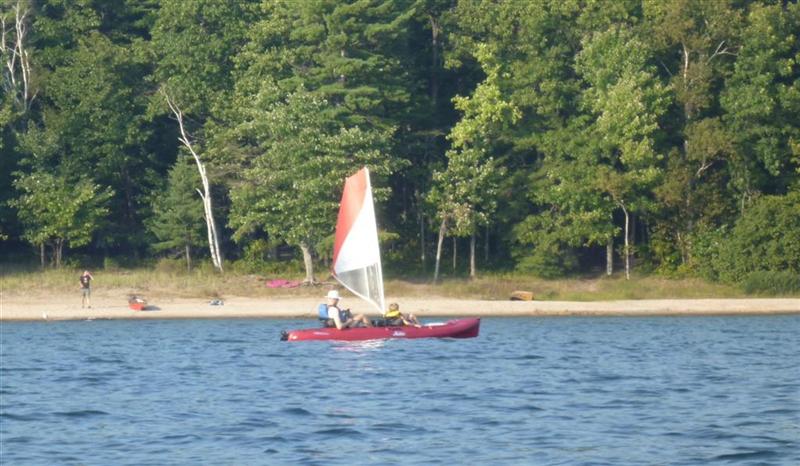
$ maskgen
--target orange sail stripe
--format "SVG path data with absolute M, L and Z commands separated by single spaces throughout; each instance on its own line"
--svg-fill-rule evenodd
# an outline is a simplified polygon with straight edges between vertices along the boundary
M 363 168 L 355 174 L 347 178 L 344 189 L 341 201 L 336 228 L 334 248 L 333 263 L 334 269 L 338 258 L 339 251 L 358 215 L 362 208 L 366 192 L 367 186 L 366 168 Z

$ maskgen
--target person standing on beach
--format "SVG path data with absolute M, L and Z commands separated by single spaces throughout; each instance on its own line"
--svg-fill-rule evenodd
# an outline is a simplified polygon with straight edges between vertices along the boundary
M 90 298 L 91 292 L 91 280 L 93 280 L 93 277 L 88 270 L 85 270 L 79 279 L 80 283 L 80 288 L 82 292 L 82 308 L 86 307 L 91 308 Z

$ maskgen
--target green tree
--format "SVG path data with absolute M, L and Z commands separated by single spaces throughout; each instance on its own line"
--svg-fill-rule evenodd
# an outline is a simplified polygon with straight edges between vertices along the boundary
M 691 264 L 691 239 L 695 231 L 719 223 L 731 215 L 732 199 L 727 187 L 728 169 L 727 161 L 733 157 L 728 130 L 719 123 L 719 90 L 732 69 L 734 58 L 740 46 L 740 30 L 742 22 L 742 9 L 732 0 L 709 2 L 698 0 L 648 0 L 643 3 L 643 33 L 656 52 L 656 57 L 668 75 L 674 97 L 674 110 L 665 124 L 671 133 L 671 150 L 665 150 L 667 161 L 663 182 L 656 191 L 661 205 L 661 211 L 654 228 L 654 237 L 663 244 L 673 244 L 682 264 Z M 712 140 L 723 144 L 707 143 Z
M 64 246 L 77 247 L 90 243 L 93 234 L 109 211 L 106 206 L 113 193 L 107 189 L 103 189 L 86 178 L 73 182 L 71 177 L 43 172 L 35 172 L 28 175 L 22 175 L 15 180 L 15 186 L 22 195 L 12 202 L 25 229 L 24 238 L 33 245 L 39 246 L 43 265 L 45 245 L 51 247 L 53 264 L 58 268 L 61 264 Z
M 489 224 L 497 204 L 499 181 L 504 171 L 489 154 L 491 149 L 491 142 L 498 131 L 516 122 L 520 117 L 520 111 L 506 100 L 498 84 L 501 68 L 488 46 L 480 44 L 476 51 L 476 57 L 486 73 L 486 78 L 475 90 L 471 97 L 454 97 L 455 107 L 463 113 L 463 117 L 453 128 L 448 138 L 452 141 L 452 149 L 447 152 L 448 164 L 446 170 L 434 173 L 434 186 L 430 194 L 430 200 L 437 210 L 437 217 L 441 222 L 437 251 L 434 281 L 438 279 L 442 243 L 444 235 L 448 229 L 458 236 L 470 236 L 470 277 L 476 277 L 475 254 L 475 239 L 478 227 Z
M 597 170 L 602 161 L 599 156 L 602 152 L 595 150 L 597 141 L 590 130 L 591 120 L 585 115 L 575 119 L 562 133 L 563 143 L 549 148 L 540 167 L 528 175 L 532 188 L 529 193 L 531 203 L 543 207 L 541 211 L 529 214 L 513 228 L 514 240 L 523 247 L 515 252 L 518 269 L 548 278 L 556 277 L 575 270 L 578 265 L 575 249 L 595 245 L 607 245 L 606 268 L 608 274 L 613 273 L 613 239 L 620 229 L 614 224 L 613 213 L 617 207 L 609 197 L 602 194 L 597 185 Z
M 790 3 L 784 7 L 780 5 L 753 5 L 747 15 L 742 37 L 742 46 L 738 52 L 733 72 L 722 91 L 721 102 L 725 113 L 722 120 L 729 126 L 735 156 L 731 160 L 732 181 L 741 200 L 742 210 L 747 202 L 757 191 L 781 194 L 796 176 L 792 176 L 793 169 L 800 168 L 800 124 L 796 116 L 800 113 L 800 53 L 797 36 L 800 29 L 800 4 Z
M 204 231 L 205 225 L 203 205 L 198 195 L 197 188 L 199 184 L 199 178 L 194 162 L 185 157 L 180 157 L 169 173 L 168 183 L 164 191 L 155 195 L 152 200 L 153 216 L 147 220 L 147 228 L 160 240 L 152 246 L 156 251 L 179 251 L 184 255 L 187 265 L 187 270 L 191 270 L 192 247 L 199 247 L 205 245 Z
M 373 173 L 387 176 L 395 165 L 382 150 L 386 146 L 389 135 L 385 132 L 345 126 L 326 117 L 332 104 L 308 92 L 300 91 L 289 95 L 285 100 L 274 101 L 270 99 L 253 102 L 247 117 L 237 129 L 237 134 L 246 154 L 247 166 L 231 189 L 232 208 L 229 223 L 235 230 L 234 239 L 240 242 L 246 239 L 247 235 L 259 230 L 265 232 L 270 238 L 300 247 L 305 263 L 307 284 L 315 282 L 312 257 L 316 245 L 333 231 L 343 180 L 362 166 L 368 165 Z M 275 94 L 271 88 L 262 94 L 268 96 Z M 376 189 L 378 198 L 387 191 Z
M 151 78 L 160 87 L 161 95 L 151 101 L 153 114 L 160 115 L 168 107 L 178 124 L 179 134 L 176 139 L 194 156 L 202 187 L 201 199 L 204 205 L 209 248 L 213 265 L 219 272 L 223 271 L 223 256 L 220 244 L 221 233 L 217 228 L 217 210 L 214 206 L 219 205 L 224 213 L 228 201 L 211 187 L 223 181 L 227 148 L 224 137 L 230 126 L 237 125 L 237 120 L 228 118 L 234 85 L 235 58 L 246 44 L 249 27 L 257 17 L 258 1 L 214 0 L 168 0 L 161 3 L 156 22 L 153 28 L 152 49 L 156 58 L 156 66 Z
M 505 69 L 499 80 L 505 96 L 523 115 L 517 123 L 493 135 L 491 155 L 508 170 L 500 188 L 502 193 L 526 193 L 522 196 L 507 194 L 500 197 L 497 214 L 498 230 L 512 246 L 512 254 L 526 267 L 542 264 L 550 275 L 557 273 L 551 266 L 575 264 L 574 255 L 570 248 L 581 246 L 586 242 L 581 237 L 562 237 L 561 233 L 595 231 L 590 238 L 614 236 L 610 227 L 610 212 L 599 212 L 602 220 L 587 212 L 606 208 L 596 204 L 599 197 L 585 186 L 594 178 L 591 173 L 574 173 L 567 166 L 571 160 L 590 168 L 593 163 L 581 154 L 583 146 L 572 142 L 579 138 L 585 143 L 592 143 L 594 139 L 581 136 L 588 124 L 580 105 L 582 81 L 575 69 L 575 56 L 581 48 L 581 39 L 587 34 L 608 29 L 609 25 L 633 22 L 640 7 L 635 1 L 597 2 L 550 0 L 534 0 L 523 2 L 496 2 L 489 0 L 460 1 L 449 17 L 455 21 L 456 29 L 448 38 L 447 65 L 459 71 L 461 81 L 466 81 L 474 72 L 473 52 L 479 43 L 488 43 Z M 572 203 L 581 202 L 581 206 L 563 204 L 570 195 Z M 569 182 L 575 183 L 560 190 L 556 185 Z M 560 216 L 558 221 L 552 222 L 546 219 L 550 215 Z M 553 255 L 557 250 L 562 258 Z M 573 186 L 580 191 L 569 191 Z
M 596 34 L 584 43 L 584 50 L 577 56 L 577 67 L 589 85 L 584 94 L 585 104 L 596 119 L 591 132 L 597 143 L 594 148 L 597 152 L 599 164 L 592 185 L 622 211 L 624 222 L 623 236 L 626 277 L 630 278 L 630 226 L 632 214 L 641 214 L 652 210 L 652 192 L 661 174 L 659 163 L 661 156 L 655 149 L 655 139 L 659 130 L 659 119 L 667 111 L 668 99 L 667 90 L 659 81 L 653 67 L 648 64 L 650 50 L 630 30 L 614 28 Z
M 155 68 L 151 80 L 170 90 L 172 98 L 181 103 L 181 111 L 203 123 L 212 115 L 216 106 L 225 105 L 224 101 L 233 88 L 234 80 L 234 59 L 245 43 L 250 24 L 255 21 L 258 5 L 257 0 L 161 0 L 152 29 L 150 46 L 155 56 Z M 157 106 L 159 112 L 163 112 L 163 106 L 159 100 Z
M 114 195 L 108 207 L 116 221 L 104 223 L 97 242 L 105 249 L 116 247 L 134 254 L 146 241 L 141 225 L 147 209 L 147 195 L 156 182 L 154 168 L 160 168 L 157 154 L 152 149 L 150 138 L 152 133 L 144 117 L 147 85 L 145 78 L 148 68 L 147 59 L 136 36 L 144 30 L 149 4 L 129 1 L 109 2 L 71 2 L 59 0 L 43 0 L 37 7 L 33 23 L 33 40 L 41 76 L 37 111 L 20 137 L 19 151 L 25 156 L 21 166 L 30 171 L 57 171 L 73 178 L 90 177 L 97 184 L 108 186 Z
M 648 62 L 651 53 L 630 28 L 614 27 L 589 35 L 583 42 L 582 50 L 576 57 L 576 68 L 587 85 L 581 96 L 581 107 L 586 114 L 570 122 L 565 131 L 558 131 L 565 142 L 549 147 L 535 182 L 538 186 L 533 197 L 534 201 L 550 207 L 522 222 L 515 230 L 518 240 L 541 249 L 522 265 L 541 269 L 546 275 L 554 275 L 560 263 L 566 266 L 574 264 L 564 246 L 588 246 L 594 244 L 607 244 L 607 272 L 611 273 L 613 238 L 619 229 L 614 223 L 614 212 L 619 211 L 623 219 L 623 255 L 626 265 L 626 277 L 630 271 L 630 227 L 632 214 L 646 213 L 652 205 L 652 191 L 660 175 L 660 157 L 655 147 L 659 119 L 667 109 L 667 91 Z M 555 256 L 551 261 L 544 256 Z M 566 254 L 561 260 L 556 257 Z
M 717 243 L 716 256 L 712 258 L 715 264 L 716 273 L 723 281 L 741 283 L 750 273 L 762 271 L 779 272 L 791 272 L 800 276 L 800 193 L 794 192 L 783 196 L 762 196 L 741 216 L 732 230 Z
M 330 102 L 329 115 L 348 125 L 395 127 L 396 114 L 402 114 L 410 98 L 408 68 L 403 66 L 402 60 L 407 46 L 407 23 L 414 13 L 411 0 L 382 0 L 298 2 L 280 0 L 262 3 L 261 19 L 251 28 L 250 41 L 239 58 L 244 70 L 238 83 L 247 95 L 264 89 L 259 85 L 263 79 L 273 79 L 277 84 L 275 91 L 281 96 L 302 88 Z
M 0 4 L 0 90 L 0 166 L 0 226 L 0 240 L 8 239 L 8 234 L 17 232 L 18 222 L 7 202 L 15 197 L 13 186 L 13 173 L 17 171 L 20 155 L 16 149 L 16 134 L 25 127 L 38 92 L 37 76 L 32 69 L 36 52 L 31 45 L 30 31 L 32 10 L 31 5 L 27 0 L 6 0 Z

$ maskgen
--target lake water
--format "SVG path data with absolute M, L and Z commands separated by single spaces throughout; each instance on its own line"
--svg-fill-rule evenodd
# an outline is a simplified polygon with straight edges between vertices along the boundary
M 541 318 L 483 319 L 480 338 L 464 340 L 396 340 L 355 344 L 279 341 L 280 330 L 314 325 L 308 320 L 111 321 L 4 323 L 0 327 L 2 353 L 0 361 L 0 463 L 9 465 L 328 464 L 407 464 L 664 465 L 709 464 L 800 465 L 800 316 L 766 317 L 597 318 Z

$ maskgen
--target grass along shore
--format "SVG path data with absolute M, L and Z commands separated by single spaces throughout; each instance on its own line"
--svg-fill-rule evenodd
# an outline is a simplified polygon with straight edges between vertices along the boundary
M 671 279 L 654 276 L 637 276 L 628 281 L 622 275 L 546 280 L 515 274 L 487 274 L 475 280 L 456 278 L 445 279 L 434 285 L 427 279 L 390 279 L 385 282 L 386 296 L 439 297 L 457 299 L 508 300 L 511 293 L 517 290 L 531 291 L 538 301 L 598 301 L 652 299 L 689 299 L 770 297 L 766 295 L 750 296 L 737 287 L 706 282 L 699 279 Z M 156 268 L 137 268 L 133 269 L 93 270 L 93 289 L 120 295 L 131 294 L 172 298 L 223 298 L 230 296 L 265 298 L 317 297 L 336 284 L 330 276 L 317 286 L 303 286 L 291 289 L 273 289 L 265 287 L 265 280 L 273 278 L 301 279 L 302 275 L 288 276 L 267 276 L 229 272 L 220 274 L 206 268 L 197 268 L 191 272 L 160 270 Z M 15 270 L 5 267 L 0 272 L 0 291 L 7 297 L 15 297 L 78 293 L 78 279 L 81 269 L 47 269 L 43 271 Z

